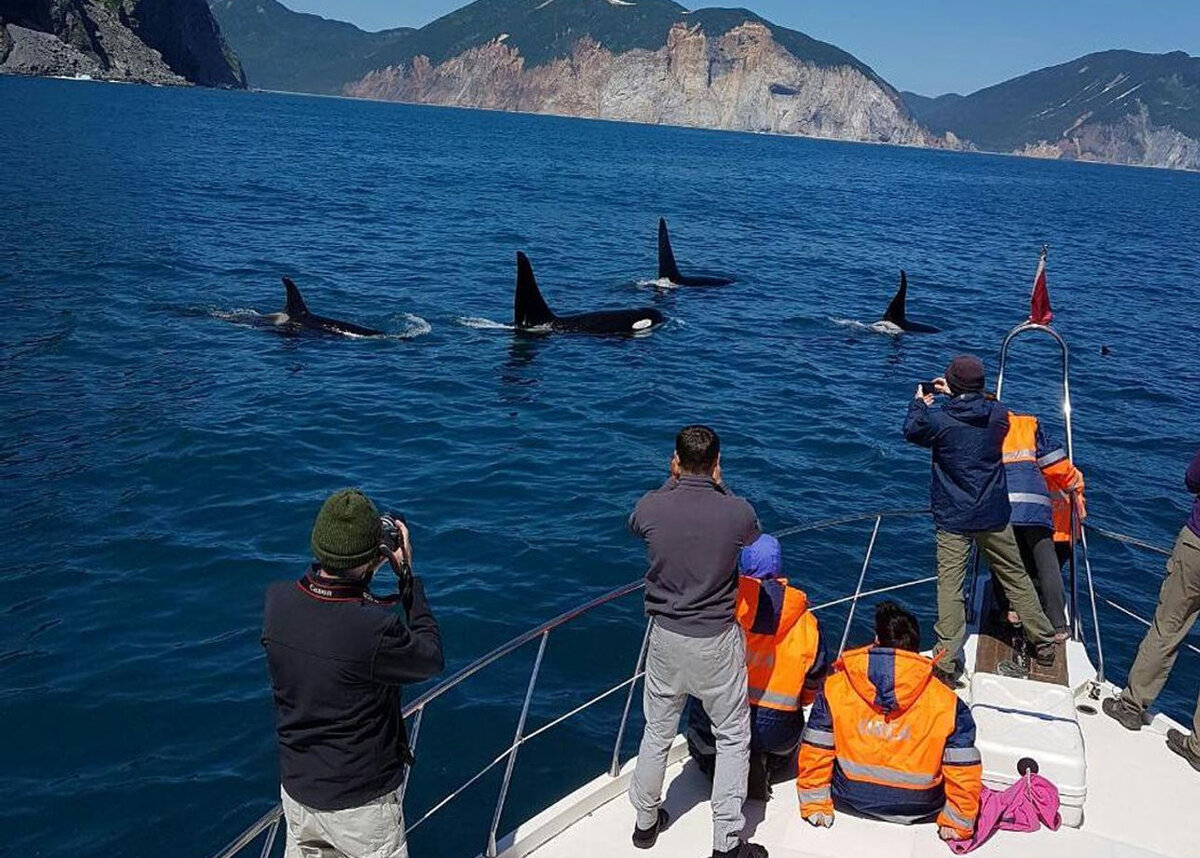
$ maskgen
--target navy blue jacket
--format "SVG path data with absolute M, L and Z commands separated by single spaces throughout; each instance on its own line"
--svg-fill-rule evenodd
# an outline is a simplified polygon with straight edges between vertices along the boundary
M 919 397 L 912 400 L 904 426 L 905 439 L 932 451 L 931 506 L 935 523 L 939 529 L 955 533 L 996 530 L 1009 524 L 1011 512 L 1002 452 L 1004 440 L 1009 428 L 1008 409 L 998 401 L 988 399 L 982 394 L 967 394 L 947 400 L 941 407 L 929 407 Z

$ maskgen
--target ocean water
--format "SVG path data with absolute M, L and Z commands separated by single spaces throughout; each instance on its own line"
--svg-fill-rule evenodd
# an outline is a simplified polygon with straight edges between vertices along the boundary
M 452 668 L 579 602 L 641 576 L 644 552 L 624 526 L 634 501 L 664 477 L 676 429 L 703 420 L 722 433 L 726 480 L 755 504 L 767 530 L 872 509 L 921 507 L 927 502 L 928 456 L 903 442 L 899 429 L 915 383 L 938 374 L 955 352 L 975 350 L 995 373 L 1001 336 L 1022 318 L 1039 248 L 1050 243 L 1050 282 L 1059 328 L 1073 347 L 1076 460 L 1086 473 L 1093 521 L 1169 546 L 1189 509 L 1182 478 L 1197 436 L 1200 175 L 313 98 L 0 78 L 0 470 L 2 481 L 0 643 L 0 802 L 6 810 L 5 850 L 24 855 L 211 854 L 275 802 L 278 790 L 271 703 L 258 629 L 265 586 L 303 572 L 312 519 L 327 492 L 355 484 L 407 517 Z M 528 648 L 435 704 L 425 719 L 407 806 L 413 820 L 510 742 L 534 652 Z M 629 674 L 643 630 L 637 598 L 614 605 L 551 637 L 529 724 L 540 726 Z M 618 695 L 522 749 L 502 829 L 606 768 L 623 699 Z M 672 319 L 649 336 L 621 339 L 517 336 L 509 329 L 516 250 L 530 254 L 550 305 L 562 312 L 650 304 Z M 866 521 L 784 541 L 787 566 L 819 602 L 853 591 L 870 528 Z M 500 772 L 494 771 L 413 835 L 414 855 L 474 855 L 485 842 Z M 246 313 L 282 307 L 281 274 L 296 278 L 313 311 L 387 329 L 385 339 L 290 338 L 242 324 Z M 1093 538 L 1093 559 L 1102 595 L 1145 615 L 1153 610 L 1162 562 Z M 922 516 L 885 524 L 867 587 L 932 574 L 932 526 Z M 1052 418 L 1058 367 L 1048 346 L 1030 342 L 1016 351 L 1004 399 Z M 728 288 L 660 291 L 641 284 L 654 275 L 657 217 L 668 217 L 682 265 L 738 275 Z M 888 302 L 903 266 L 910 276 L 910 316 L 942 326 L 938 335 L 889 338 L 866 329 Z M 1107 673 L 1122 680 L 1141 631 L 1101 601 Z M 1200 659 L 1185 651 L 1161 703 L 1186 718 L 1200 682 Z M 899 594 L 931 623 L 932 589 Z M 852 643 L 869 638 L 870 599 L 851 628 Z M 823 616 L 837 635 L 845 606 Z M 636 718 L 624 746 L 631 753 L 641 728 Z

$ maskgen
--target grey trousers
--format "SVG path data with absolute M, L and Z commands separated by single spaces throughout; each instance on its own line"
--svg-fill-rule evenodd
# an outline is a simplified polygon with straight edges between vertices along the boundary
M 694 638 L 668 631 L 655 624 L 651 631 L 646 661 L 644 708 L 646 724 L 629 793 L 631 802 L 637 811 L 637 827 L 645 829 L 657 823 L 668 753 L 678 731 L 681 714 L 689 694 L 699 700 L 712 721 L 716 748 L 716 761 L 712 792 L 713 850 L 722 852 L 737 847 L 745 821 L 741 810 L 747 793 L 750 737 L 745 641 L 741 627 L 734 624 L 720 634 L 709 638 Z
M 962 650 L 966 635 L 966 619 L 964 586 L 971 545 L 973 541 L 987 561 L 992 574 L 998 581 L 1014 610 L 1020 615 L 1026 636 L 1035 646 L 1054 642 L 1054 630 L 1041 605 L 1031 579 L 1025 570 L 1012 527 L 1008 526 L 1000 530 L 960 534 L 937 529 L 938 619 L 934 629 L 938 639 L 934 652 L 948 651 L 949 656 L 940 662 L 941 670 L 954 673 L 961 664 Z
M 1142 712 L 1152 704 L 1164 687 L 1175 661 L 1180 647 L 1200 613 L 1200 538 L 1185 526 L 1177 538 L 1172 555 L 1167 562 L 1167 575 L 1162 585 L 1153 623 L 1140 644 L 1136 658 L 1129 674 L 1128 683 L 1120 698 L 1123 705 L 1134 711 Z M 1193 719 L 1193 730 L 1189 743 L 1192 751 L 1200 754 L 1200 698 Z
M 336 811 L 317 811 L 302 805 L 281 788 L 281 796 L 287 828 L 285 858 L 408 858 L 404 819 L 397 793 L 388 793 L 359 807 Z

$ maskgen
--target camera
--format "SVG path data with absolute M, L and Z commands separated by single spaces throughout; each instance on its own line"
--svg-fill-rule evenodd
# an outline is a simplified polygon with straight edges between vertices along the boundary
M 398 524 L 408 525 L 404 514 L 390 512 L 381 516 L 382 536 L 382 543 L 395 553 L 401 550 L 403 541 Z
M 922 396 L 937 395 L 939 391 L 936 388 L 936 381 L 926 381 L 920 383 L 919 386 L 920 392 Z

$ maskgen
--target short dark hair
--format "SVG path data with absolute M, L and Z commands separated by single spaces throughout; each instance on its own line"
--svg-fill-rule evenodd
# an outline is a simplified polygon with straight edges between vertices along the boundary
M 918 652 L 920 651 L 920 626 L 916 617 L 892 601 L 885 601 L 877 606 L 875 616 L 875 626 L 876 636 L 881 647 Z
M 692 425 L 682 428 L 676 438 L 676 451 L 682 471 L 693 474 L 700 474 L 710 472 L 717 463 L 720 450 L 720 442 L 717 433 L 709 427 L 701 425 Z

